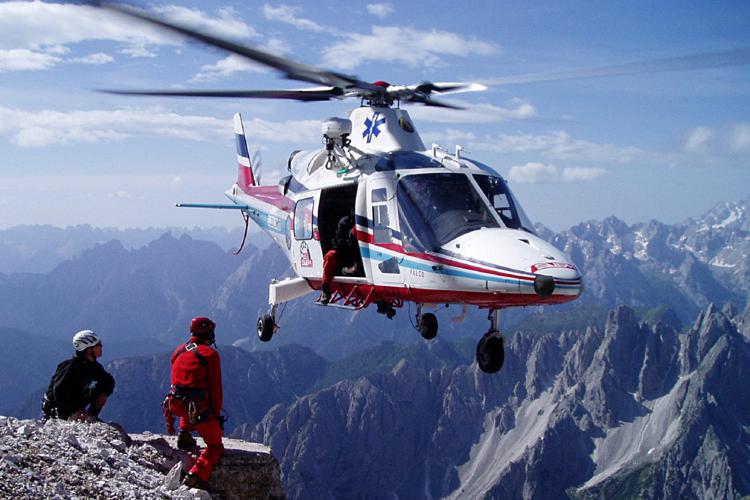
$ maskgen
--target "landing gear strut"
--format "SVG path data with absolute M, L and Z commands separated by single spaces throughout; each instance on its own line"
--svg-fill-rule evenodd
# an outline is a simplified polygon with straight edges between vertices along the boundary
M 504 363 L 504 339 L 499 331 L 499 309 L 491 309 L 487 318 L 490 320 L 490 329 L 482 338 L 477 345 L 476 354 L 477 362 L 481 370 L 487 373 L 496 373 L 501 369 Z
M 262 315 L 259 317 L 257 325 L 257 331 L 258 337 L 261 341 L 266 342 L 270 341 L 277 327 L 275 320 L 276 304 L 271 309 L 270 313 Z
M 436 317 L 433 313 L 422 313 L 423 304 L 417 304 L 416 322 L 416 326 L 423 338 L 427 340 L 435 339 L 438 331 L 438 321 Z

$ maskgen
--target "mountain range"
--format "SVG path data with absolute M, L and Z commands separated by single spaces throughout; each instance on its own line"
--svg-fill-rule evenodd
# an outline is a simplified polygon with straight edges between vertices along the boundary
M 0 334 L 11 353 L 0 375 L 14 381 L 13 389 L 3 386 L 0 413 L 29 417 L 37 414 L 39 394 L 56 363 L 68 348 L 73 331 L 94 327 L 105 340 L 106 364 L 119 383 L 102 417 L 122 423 L 131 432 L 162 429 L 159 405 L 168 384 L 168 354 L 185 335 L 190 317 L 205 313 L 217 320 L 231 435 L 271 445 L 281 466 L 289 498 L 351 497 L 440 498 L 739 498 L 750 493 L 750 396 L 744 380 L 750 358 L 749 268 L 750 200 L 720 205 L 697 219 L 674 225 L 653 222 L 629 225 L 614 218 L 583 223 L 556 234 L 539 225 L 538 232 L 569 253 L 584 273 L 585 292 L 575 304 L 503 312 L 507 363 L 498 375 L 483 374 L 473 361 L 476 338 L 488 328 L 484 312 L 470 311 L 461 322 L 451 320 L 462 312 L 439 309 L 440 333 L 435 341 L 422 340 L 411 325 L 413 310 L 403 309 L 392 321 L 369 310 L 352 313 L 315 306 L 311 296 L 288 304 L 278 317 L 282 328 L 269 344 L 261 344 L 254 335 L 256 315 L 265 310 L 268 281 L 289 275 L 287 263 L 278 249 L 249 247 L 239 258 L 214 243 L 168 232 L 140 247 L 128 247 L 115 240 L 95 244 L 46 272 L 0 274 Z
M 631 308 L 621 306 L 608 312 L 604 324 L 552 335 L 519 331 L 508 338 L 506 365 L 498 376 L 485 374 L 473 363 L 472 341 L 420 340 L 410 346 L 390 342 L 337 361 L 327 361 L 306 347 L 284 346 L 273 352 L 249 352 L 230 346 L 221 346 L 228 428 L 231 436 L 271 446 L 280 465 L 288 498 L 358 498 L 362 497 L 435 498 L 737 498 L 750 494 L 750 390 L 744 380 L 750 361 L 750 318 L 727 307 L 722 311 L 711 304 L 685 327 L 673 311 L 661 308 L 639 318 Z M 169 385 L 168 354 L 115 359 L 106 365 L 119 383 L 102 416 L 123 424 L 129 432 L 163 432 L 160 402 Z
M 0 325 L 66 341 L 77 329 L 93 328 L 107 340 L 141 342 L 156 340 L 172 344 L 184 337 L 190 318 L 203 313 L 216 319 L 223 343 L 242 342 L 242 347 L 252 350 L 292 343 L 308 346 L 327 359 L 340 358 L 388 340 L 411 343 L 415 338 L 413 310 L 406 305 L 392 321 L 368 309 L 354 313 L 315 306 L 312 295 L 283 306 L 277 319 L 282 328 L 269 346 L 259 343 L 254 335 L 258 315 L 267 312 L 268 282 L 291 275 L 288 263 L 276 246 L 260 249 L 251 245 L 238 257 L 215 243 L 196 239 L 186 234 L 165 233 L 143 246 L 130 248 L 115 239 L 96 244 L 61 262 L 49 272 L 0 274 Z M 629 226 L 614 218 L 583 223 L 556 234 L 540 226 L 537 231 L 544 237 L 569 253 L 583 272 L 585 290 L 579 301 L 561 310 L 580 308 L 597 309 L 600 316 L 617 304 L 648 309 L 660 304 L 671 308 L 682 321 L 688 322 L 710 303 L 732 303 L 741 310 L 747 307 L 750 284 L 750 264 L 745 256 L 750 254 L 750 200 L 720 205 L 697 219 L 674 225 L 651 222 Z M 486 313 L 472 309 L 465 314 L 455 307 L 436 310 L 441 334 L 450 338 L 475 337 L 487 330 Z M 22 253 L 40 252 L 38 241 L 48 228 L 38 227 L 38 231 L 0 231 L 0 241 Z M 533 309 L 503 311 L 502 320 L 505 330 L 516 328 Z M 51 232 L 70 231 L 90 235 L 93 230 L 77 227 Z M 34 238 L 21 239 L 20 233 L 34 234 Z
M 398 361 L 389 370 L 338 383 L 285 404 L 272 407 L 259 424 L 241 429 L 240 436 L 270 444 L 281 464 L 288 496 L 297 498 L 380 496 L 398 498 L 690 498 L 737 498 L 750 493 L 750 392 L 743 380 L 750 358 L 749 340 L 738 332 L 732 319 L 710 305 L 683 334 L 673 313 L 651 324 L 639 322 L 632 309 L 623 306 L 609 312 L 605 327 L 567 332 L 559 336 L 516 334 L 508 342 L 509 358 L 500 376 L 486 376 L 474 364 L 448 363 L 444 343 L 426 344 Z

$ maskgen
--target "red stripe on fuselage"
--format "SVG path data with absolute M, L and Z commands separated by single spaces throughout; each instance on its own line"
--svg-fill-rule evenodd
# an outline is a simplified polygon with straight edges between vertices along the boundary
M 409 256 L 429 261 L 464 269 L 493 275 L 503 277 L 529 281 L 533 282 L 534 278 L 533 276 L 512 274 L 491 269 L 482 268 L 450 259 L 425 253 L 414 253 L 408 252 L 400 245 L 393 243 L 373 243 L 373 237 L 370 233 L 362 231 L 357 231 L 358 240 L 366 242 L 371 246 L 382 248 Z
M 575 300 L 579 295 L 554 295 L 545 297 L 535 294 L 522 294 L 444 290 L 419 289 L 396 286 L 392 287 L 377 285 L 338 282 L 334 280 L 331 286 L 345 296 L 357 297 L 363 300 L 369 296 L 369 302 L 403 300 L 421 303 L 456 304 L 467 304 L 485 308 L 500 308 L 537 305 L 559 304 Z M 319 289 L 322 281 L 318 279 L 307 279 L 311 286 L 315 289 Z

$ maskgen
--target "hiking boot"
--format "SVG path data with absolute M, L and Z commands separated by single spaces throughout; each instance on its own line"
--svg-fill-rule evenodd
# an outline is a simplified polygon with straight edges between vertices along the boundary
M 321 288 L 321 292 L 319 297 L 318 300 L 319 303 L 326 305 L 330 302 L 331 298 L 331 293 L 330 286 L 326 284 L 324 284 Z
M 208 490 L 208 482 L 203 480 L 195 474 L 190 471 L 185 477 L 181 483 L 189 488 L 195 488 L 203 490 Z
M 193 449 L 197 447 L 197 443 L 191 434 L 187 431 L 180 431 L 177 440 L 177 445 L 178 449 L 187 451 Z

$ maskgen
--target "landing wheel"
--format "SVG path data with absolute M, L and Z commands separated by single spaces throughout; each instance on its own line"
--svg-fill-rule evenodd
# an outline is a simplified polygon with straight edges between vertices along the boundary
M 477 345 L 476 354 L 477 363 L 482 371 L 486 373 L 496 373 L 501 369 L 504 363 L 504 340 L 498 331 L 488 331 L 482 338 Z
M 273 316 L 269 314 L 265 314 L 258 318 L 257 331 L 258 337 L 261 341 L 266 342 L 270 341 L 272 337 L 274 332 L 275 324 Z
M 438 330 L 438 321 L 436 317 L 433 313 L 426 313 L 422 315 L 419 327 L 420 333 L 423 338 L 429 340 L 433 339 L 436 337 Z

